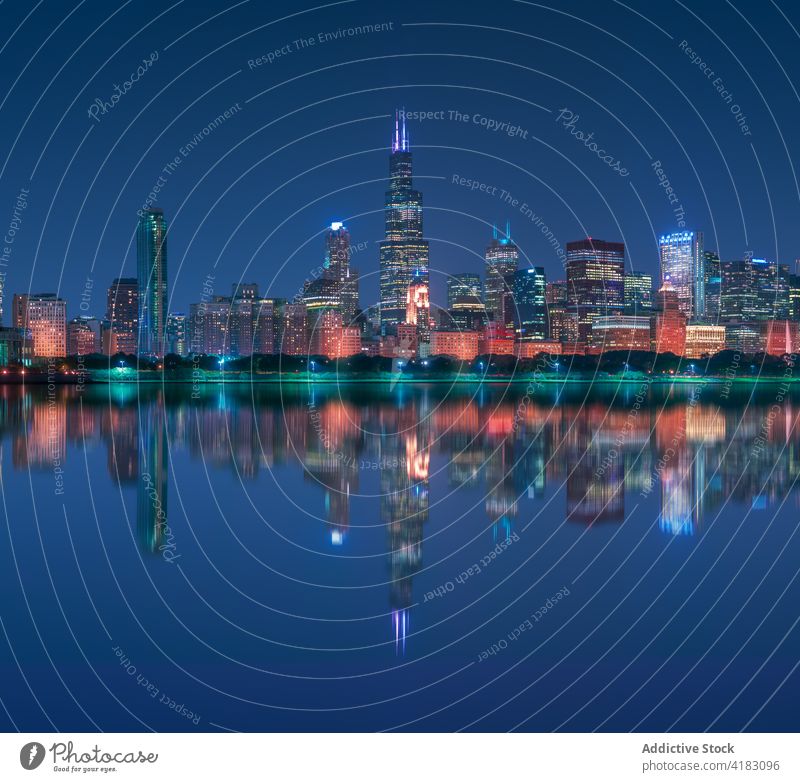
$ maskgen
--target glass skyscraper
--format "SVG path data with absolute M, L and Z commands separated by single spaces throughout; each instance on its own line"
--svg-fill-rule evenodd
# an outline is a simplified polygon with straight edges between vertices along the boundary
M 688 318 L 701 322 L 706 316 L 706 287 L 705 256 L 703 244 L 703 233 L 694 231 L 683 231 L 661 236 L 659 242 L 661 269 L 661 282 L 669 280 L 677 295 L 680 310 Z
M 358 272 L 350 267 L 351 250 L 349 230 L 340 222 L 332 222 L 326 233 L 325 238 L 326 250 L 325 261 L 326 271 L 324 276 L 328 276 L 335 281 L 336 295 L 336 309 L 341 313 L 344 324 L 349 325 L 354 321 L 359 307 L 359 283 Z
M 167 225 L 161 208 L 148 208 L 140 212 L 137 229 L 137 265 L 139 320 L 139 356 L 163 357 L 165 352 L 167 292 L 167 246 L 166 241 Z
M 511 300 L 505 307 L 511 311 L 506 314 L 512 321 L 517 339 L 521 341 L 538 341 L 547 339 L 549 333 L 548 314 L 545 292 L 546 282 L 544 268 L 539 266 L 517 270 L 505 279 L 511 292 Z
M 471 273 L 458 273 L 447 278 L 447 305 L 448 309 L 453 309 L 459 305 L 479 306 L 483 301 L 483 286 L 479 275 Z
M 577 317 L 578 340 L 586 345 L 590 341 L 592 320 L 596 317 L 621 314 L 624 307 L 625 244 L 588 238 L 584 240 L 567 243 L 567 297 L 568 309 Z
M 380 242 L 380 319 L 381 331 L 385 334 L 394 333 L 398 324 L 405 320 L 408 288 L 412 281 L 429 286 L 429 246 L 423 235 L 422 194 L 413 188 L 412 175 L 412 156 L 404 119 L 396 115 L 394 133 L 391 145 L 389 190 L 385 194 L 385 239 Z
M 510 292 L 506 283 L 507 277 L 517 271 L 519 259 L 519 250 L 512 240 L 510 233 L 510 226 L 507 222 L 505 234 L 498 234 L 497 226 L 494 226 L 492 240 L 485 250 L 486 271 L 485 292 L 485 302 L 487 314 L 496 323 L 508 326 L 513 324 L 512 312 L 505 313 L 507 296 Z
M 710 323 L 717 323 L 720 317 L 721 299 L 721 281 L 722 283 L 719 254 L 713 251 L 707 250 L 704 252 L 705 264 L 705 284 L 706 320 Z
M 624 278 L 624 297 L 626 314 L 636 314 L 642 311 L 647 311 L 652 310 L 653 306 L 652 275 L 641 272 L 628 272 Z

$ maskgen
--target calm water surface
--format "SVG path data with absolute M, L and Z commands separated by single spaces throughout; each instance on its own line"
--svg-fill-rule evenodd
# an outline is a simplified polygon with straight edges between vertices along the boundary
M 6 730 L 537 730 L 799 730 L 800 504 L 800 394 L 771 385 L 652 387 L 547 386 L 527 396 L 525 386 L 444 386 L 206 387 L 193 399 L 190 387 L 107 386 L 48 390 L 1 387 L 3 530 L 0 540 L 2 706 L 0 724 Z

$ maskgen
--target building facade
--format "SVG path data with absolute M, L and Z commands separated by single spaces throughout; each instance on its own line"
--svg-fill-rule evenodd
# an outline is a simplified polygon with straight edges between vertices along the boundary
M 423 210 L 421 193 L 413 188 L 412 171 L 412 156 L 404 118 L 401 123 L 397 114 L 391 146 L 389 187 L 385 199 L 385 238 L 380 244 L 380 327 L 383 334 L 393 333 L 405 317 L 408 286 L 415 277 L 424 284 L 428 285 L 429 253 L 428 241 L 423 238 Z
M 624 315 L 598 316 L 592 321 L 591 348 L 592 352 L 605 352 L 618 350 L 629 351 L 649 351 L 651 344 L 651 320 L 649 316 Z
M 712 356 L 726 348 L 726 331 L 725 326 L 713 324 L 687 324 L 686 329 L 684 354 L 686 358 L 695 359 Z
M 109 337 L 104 351 L 112 355 L 120 352 L 135 355 L 138 350 L 139 328 L 139 287 L 138 278 L 115 278 L 108 289 L 107 298 L 106 320 L 108 323 Z
M 511 311 L 506 313 L 506 318 L 510 319 L 517 341 L 540 341 L 548 338 L 549 332 L 548 310 L 546 300 L 546 279 L 543 267 L 537 266 L 518 270 L 506 278 L 506 284 L 511 293 L 511 304 L 503 309 Z
M 657 310 L 651 320 L 651 350 L 657 353 L 671 353 L 677 356 L 682 356 L 685 350 L 687 317 L 682 310 L 678 294 L 669 280 L 665 280 L 656 296 L 656 306 Z
M 137 229 L 137 264 L 139 323 L 139 354 L 145 356 L 162 357 L 165 352 L 167 289 L 167 224 L 162 210 L 157 208 L 148 208 L 140 212 Z
M 57 358 L 67 356 L 66 302 L 55 294 L 49 293 L 40 294 L 15 294 L 12 305 L 14 327 L 30 332 L 32 340 L 34 358 Z
M 626 314 L 636 315 L 643 312 L 648 313 L 653 309 L 653 283 L 651 275 L 641 272 L 627 272 L 624 277 L 624 302 Z
M 431 333 L 431 356 L 446 355 L 464 361 L 470 361 L 478 355 L 479 341 L 479 333 L 472 331 L 437 331 Z
M 680 310 L 688 319 L 702 321 L 706 315 L 706 306 L 705 285 L 706 281 L 705 256 L 702 231 L 683 231 L 662 235 L 659 239 L 661 282 L 669 281 L 675 290 Z
M 587 345 L 591 336 L 592 321 L 595 317 L 621 314 L 624 308 L 625 245 L 620 243 L 588 238 L 584 240 L 567 243 L 567 307 L 577 317 L 578 341 Z
M 508 277 L 517 271 L 519 264 L 519 249 L 513 241 L 510 234 L 510 226 L 507 222 L 505 234 L 500 233 L 494 225 L 492 240 L 485 250 L 485 270 L 484 299 L 487 318 L 506 327 L 513 327 L 512 312 L 506 312 L 509 290 L 507 284 Z

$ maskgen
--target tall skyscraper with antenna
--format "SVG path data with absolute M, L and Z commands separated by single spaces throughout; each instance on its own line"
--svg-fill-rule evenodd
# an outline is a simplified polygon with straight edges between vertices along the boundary
M 429 286 L 429 246 L 423 235 L 422 194 L 413 188 L 412 177 L 412 156 L 404 117 L 397 112 L 391 145 L 389 190 L 385 194 L 385 239 L 380 242 L 380 321 L 382 334 L 395 333 L 397 325 L 405 320 L 406 314 L 408 287 L 413 282 Z
M 511 239 L 510 222 L 507 220 L 505 233 L 499 233 L 496 224 L 493 228 L 493 237 L 485 252 L 486 271 L 485 288 L 485 303 L 487 312 L 495 323 L 505 326 L 510 321 L 512 312 L 506 313 L 508 295 L 508 289 L 505 277 L 517 271 L 519 259 L 519 250 Z

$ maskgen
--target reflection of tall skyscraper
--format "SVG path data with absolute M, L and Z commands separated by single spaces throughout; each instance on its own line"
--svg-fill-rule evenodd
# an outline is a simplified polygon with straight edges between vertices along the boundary
M 428 517 L 429 497 L 428 493 L 430 424 L 426 409 L 413 405 L 391 412 L 391 420 L 386 421 L 397 433 L 387 435 L 381 449 L 381 519 L 386 524 L 389 542 L 389 563 L 391 574 L 391 602 L 393 627 L 397 651 L 402 652 L 405 648 L 405 639 L 409 626 L 409 609 L 412 602 L 412 578 L 422 565 L 423 526 Z
M 158 397 L 150 405 L 142 405 L 139 419 L 140 467 L 137 488 L 137 530 L 142 548 L 149 552 L 157 552 L 164 544 L 164 539 L 167 532 L 167 495 L 168 475 L 167 471 L 168 453 L 166 412 L 163 396 L 159 393 Z
M 167 246 L 166 242 L 167 226 L 162 209 L 150 208 L 140 212 L 137 229 L 137 264 L 139 323 L 139 354 L 147 356 L 163 356 L 165 351 L 165 340 L 167 293 Z
M 421 284 L 428 285 L 429 247 L 423 236 L 422 194 L 413 188 L 412 175 L 412 156 L 404 118 L 401 125 L 398 115 L 392 140 L 390 162 L 390 182 L 385 201 L 385 238 L 380 244 L 380 318 L 381 328 L 384 333 L 394 333 L 397 325 L 405 319 L 407 289 L 415 276 Z

